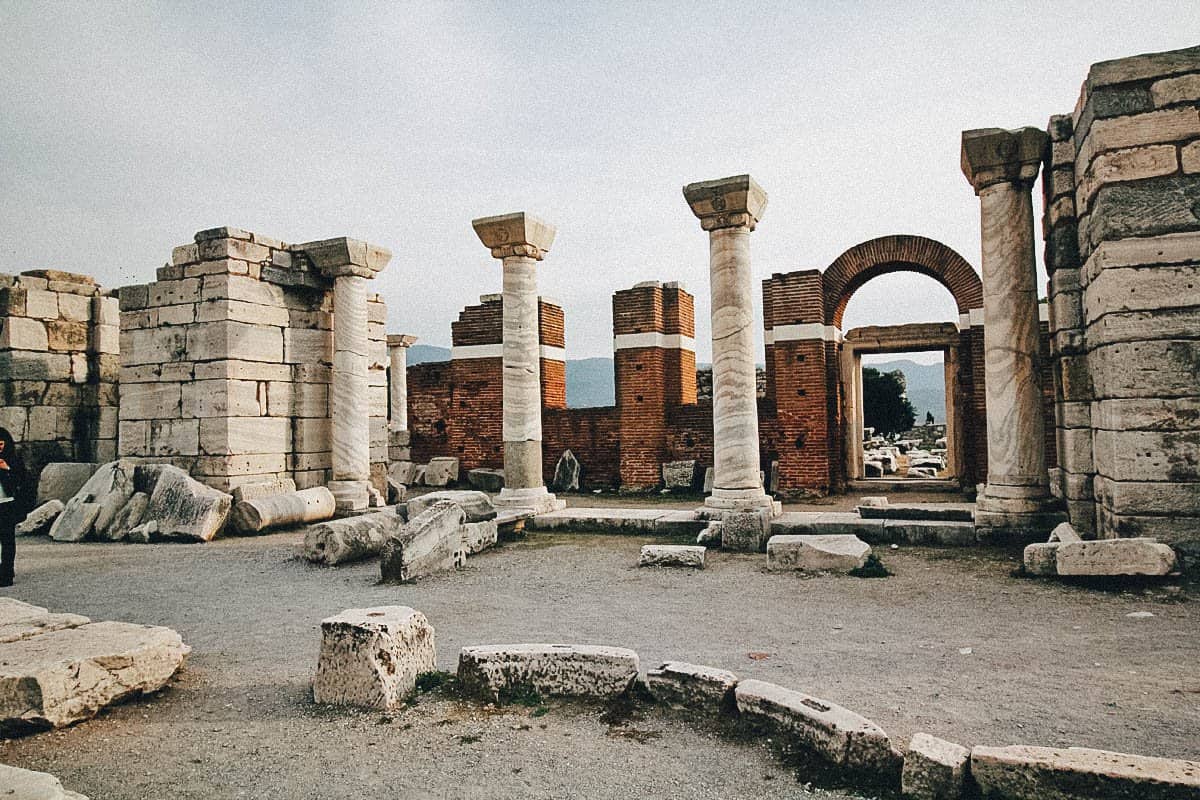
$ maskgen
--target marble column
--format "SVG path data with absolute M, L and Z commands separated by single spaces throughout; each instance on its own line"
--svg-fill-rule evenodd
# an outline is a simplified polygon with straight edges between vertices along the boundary
M 355 240 L 339 238 L 299 246 L 320 271 L 333 279 L 333 363 L 329 401 L 331 436 L 331 480 L 328 486 L 334 496 L 338 511 L 355 513 L 367 509 L 370 501 L 370 433 L 367 372 L 368 366 L 367 282 L 385 267 L 391 256 L 386 250 Z
M 767 195 L 747 174 L 684 186 L 684 196 L 710 237 L 710 271 L 714 433 L 714 477 L 712 493 L 705 501 L 706 510 L 715 512 L 775 509 L 771 499 L 764 491 L 761 482 L 752 278 L 749 239 L 766 206 Z
M 552 245 L 556 231 L 551 225 L 523 212 L 474 220 L 472 224 L 481 241 L 502 264 L 503 299 L 502 392 L 502 428 L 503 432 L 505 485 L 495 503 L 500 506 L 530 508 L 538 514 L 565 507 L 565 501 L 559 501 L 546 488 L 542 473 L 542 410 L 540 364 L 539 307 L 536 275 L 537 265 Z
M 980 199 L 984 306 L 985 391 L 988 447 L 988 477 L 985 491 L 977 498 L 976 525 L 985 537 L 1037 539 L 1064 518 L 1050 494 L 1046 461 L 1041 359 L 1039 348 L 1039 315 L 1034 246 L 1034 230 L 1031 190 L 1048 146 L 1048 135 L 1035 127 L 1015 130 L 986 129 L 963 132 L 961 167 Z
M 387 344 L 389 355 L 389 430 L 394 432 L 407 431 L 408 427 L 407 406 L 407 352 L 409 347 L 417 341 L 417 337 L 412 335 L 387 335 Z

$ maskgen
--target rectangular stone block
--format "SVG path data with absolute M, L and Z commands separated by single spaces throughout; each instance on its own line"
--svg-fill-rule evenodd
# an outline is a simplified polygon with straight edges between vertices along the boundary
M 268 417 L 216 417 L 199 420 L 199 432 L 203 455 L 222 455 L 287 453 L 291 448 L 291 427 L 287 419 Z
M 1096 428 L 1114 431 L 1147 430 L 1167 432 L 1193 430 L 1200 419 L 1200 397 L 1182 397 L 1170 398 L 1146 397 L 1142 398 L 1100 400 L 1091 404 L 1091 417 Z
M 260 305 L 278 307 L 287 305 L 285 293 L 282 287 L 246 276 L 220 274 L 203 277 L 203 289 L 200 296 L 202 300 L 228 299 L 237 300 Z
M 119 351 L 122 355 L 122 367 L 146 364 L 159 364 L 193 359 L 189 356 L 185 328 L 126 329 L 123 327 L 120 337 Z
M 180 414 L 184 417 L 254 417 L 266 413 L 266 396 L 265 385 L 252 381 L 216 380 L 200 380 L 182 386 Z
M 1176 104 L 1200 101 L 1200 74 L 1193 73 L 1186 75 L 1162 79 L 1150 85 L 1150 94 L 1155 106 L 1159 108 Z
M 418 676 L 436 669 L 435 632 L 422 613 L 401 605 L 362 609 L 351 609 L 321 621 L 322 639 L 316 675 L 313 681 L 314 702 L 388 710 L 402 706 L 415 690 Z
M 280 328 L 229 321 L 222 322 L 198 323 L 187 328 L 187 355 L 189 359 L 199 361 L 222 360 L 235 360 L 269 362 L 276 363 L 281 362 L 283 357 L 283 336 Z
M 975 747 L 971 754 L 971 775 L 985 795 L 1023 800 L 1073 799 L 1104 800 L 1176 800 L 1200 794 L 1200 763 L 1149 757 L 1081 748 L 1056 748 L 1021 746 L 1003 747 Z
M 42 351 L 46 351 L 49 347 L 46 323 L 35 319 L 13 316 L 0 319 L 0 349 L 8 349 Z
M 1164 576 L 1176 570 L 1176 558 L 1172 549 L 1167 545 L 1145 538 L 1118 538 L 1062 543 L 1057 550 L 1057 574 L 1061 576 L 1095 577 L 1106 576 Z
M 1189 286 L 1200 289 L 1200 241 L 1196 241 L 1196 265 L 1153 265 L 1142 268 L 1110 268 L 1100 271 L 1089 284 L 1083 296 L 1084 311 L 1087 323 L 1093 323 L 1106 314 L 1121 312 L 1146 311 L 1180 308 L 1194 308 L 1200 304 L 1200 295 L 1186 291 Z M 1148 338 L 1165 338 L 1150 331 Z
M 157 456 L 193 456 L 198 454 L 198 420 L 158 419 L 149 421 L 148 447 L 144 455 Z
M 286 381 L 291 379 L 291 367 L 281 364 L 254 361 L 221 359 L 216 361 L 197 363 L 194 370 L 195 380 L 217 380 L 224 379 L 242 381 Z
M 287 328 L 284 332 L 284 362 L 291 364 L 331 364 L 333 360 L 333 337 L 331 331 Z
M 918 733 L 913 736 L 904 759 L 901 786 L 904 796 L 913 800 L 955 800 L 963 796 L 969 771 L 970 751 L 962 746 L 922 733 Z
M 1075 162 L 1075 172 L 1078 177 L 1084 175 L 1095 157 L 1104 151 L 1125 149 L 1154 144 L 1174 142 L 1200 136 L 1200 108 L 1174 108 L 1093 121 L 1080 147 Z
M 1154 178 L 1126 184 L 1111 184 L 1100 188 L 1093 201 L 1086 228 L 1086 234 L 1089 250 L 1106 240 L 1151 236 L 1186 231 L 1194 231 L 1200 228 L 1200 219 L 1192 212 L 1197 199 L 1200 195 L 1200 175 L 1184 175 Z
M 1110 344 L 1098 347 L 1089 353 L 1088 360 L 1096 398 L 1159 398 L 1196 395 L 1195 377 L 1200 371 L 1200 340 L 1156 340 L 1144 342 Z
M 1200 481 L 1185 482 L 1181 481 L 1161 482 L 1137 481 L 1118 481 L 1102 476 L 1095 479 L 1095 497 L 1109 509 L 1123 514 L 1142 515 L 1150 514 L 1200 516 Z
M 150 419 L 175 419 L 180 416 L 181 404 L 181 385 L 177 383 L 131 383 L 122 387 L 120 407 L 122 418 L 127 420 Z
M 198 307 L 196 318 L 197 322 L 205 322 L 229 320 L 254 324 L 287 327 L 289 323 L 289 309 L 276 305 L 265 305 L 230 299 L 213 299 L 201 302 Z
M 331 426 L 328 418 L 297 418 L 293 420 L 293 448 L 298 453 L 315 453 L 330 450 L 332 441 Z
M 711 667 L 671 661 L 662 664 L 656 669 L 647 670 L 645 682 L 647 689 L 656 701 L 687 711 L 697 711 L 714 715 L 733 708 L 734 704 L 733 691 L 738 682 L 738 677 L 732 672 Z
M 468 693 L 498 701 L 513 694 L 528 694 L 610 699 L 623 695 L 632 687 L 638 675 L 639 663 L 637 653 L 623 648 L 583 645 L 547 644 L 510 644 L 464 647 L 460 653 L 457 675 L 461 684 Z
M 1118 481 L 1185 482 L 1200 481 L 1200 450 L 1196 443 L 1198 434 L 1194 431 L 1174 432 L 1097 430 L 1093 438 L 1095 468 L 1099 476 Z
M 59 293 L 44 290 L 30 289 L 25 291 L 25 306 L 24 315 L 34 319 L 47 320 L 59 319 Z

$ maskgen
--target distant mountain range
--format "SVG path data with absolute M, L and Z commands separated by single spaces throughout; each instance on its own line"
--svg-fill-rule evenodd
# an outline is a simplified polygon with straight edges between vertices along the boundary
M 573 408 L 612 406 L 615 402 L 613 359 L 600 357 L 566 361 L 567 405 Z M 903 359 L 870 365 L 884 372 L 899 370 L 906 375 L 908 397 L 917 412 L 917 424 L 923 423 L 927 411 L 932 412 L 936 422 L 945 422 L 945 393 L 943 368 L 941 364 L 924 365 Z M 450 360 L 450 348 L 415 343 L 409 350 L 407 363 L 411 365 Z M 700 364 L 700 368 L 709 368 L 708 364 Z

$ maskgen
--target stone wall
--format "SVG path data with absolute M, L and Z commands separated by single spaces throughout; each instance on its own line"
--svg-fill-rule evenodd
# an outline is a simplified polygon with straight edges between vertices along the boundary
M 333 354 L 332 281 L 313 268 L 301 245 L 288 245 L 274 239 L 230 227 L 197 232 L 194 242 L 173 249 L 172 262 L 158 270 L 156 282 L 120 289 L 121 361 L 120 454 L 173 462 L 210 486 L 225 489 L 270 476 L 288 475 L 302 488 L 328 483 L 331 465 L 330 394 Z M 382 489 L 387 461 L 386 307 L 378 295 L 368 296 L 368 393 L 372 480 Z
M 52 270 L 32 270 L 16 276 L 0 275 L 0 426 L 7 428 L 21 445 L 29 467 L 36 476 L 47 462 L 58 461 L 106 461 L 116 454 L 119 356 L 118 351 L 118 302 L 111 292 L 98 287 L 90 277 Z

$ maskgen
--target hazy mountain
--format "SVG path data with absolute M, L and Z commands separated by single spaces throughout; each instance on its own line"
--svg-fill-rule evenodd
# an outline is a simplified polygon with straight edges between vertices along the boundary
M 867 365 L 883 372 L 900 371 L 905 375 L 907 386 L 907 396 L 917 412 L 916 425 L 924 424 L 926 412 L 932 412 L 936 422 L 945 423 L 945 386 L 944 369 L 941 363 L 927 365 L 918 363 L 905 359 L 879 363 L 871 363 Z
M 450 360 L 451 354 L 450 348 L 421 344 L 414 344 L 409 349 L 407 356 L 407 365 L 413 365 L 431 362 L 438 362 Z

